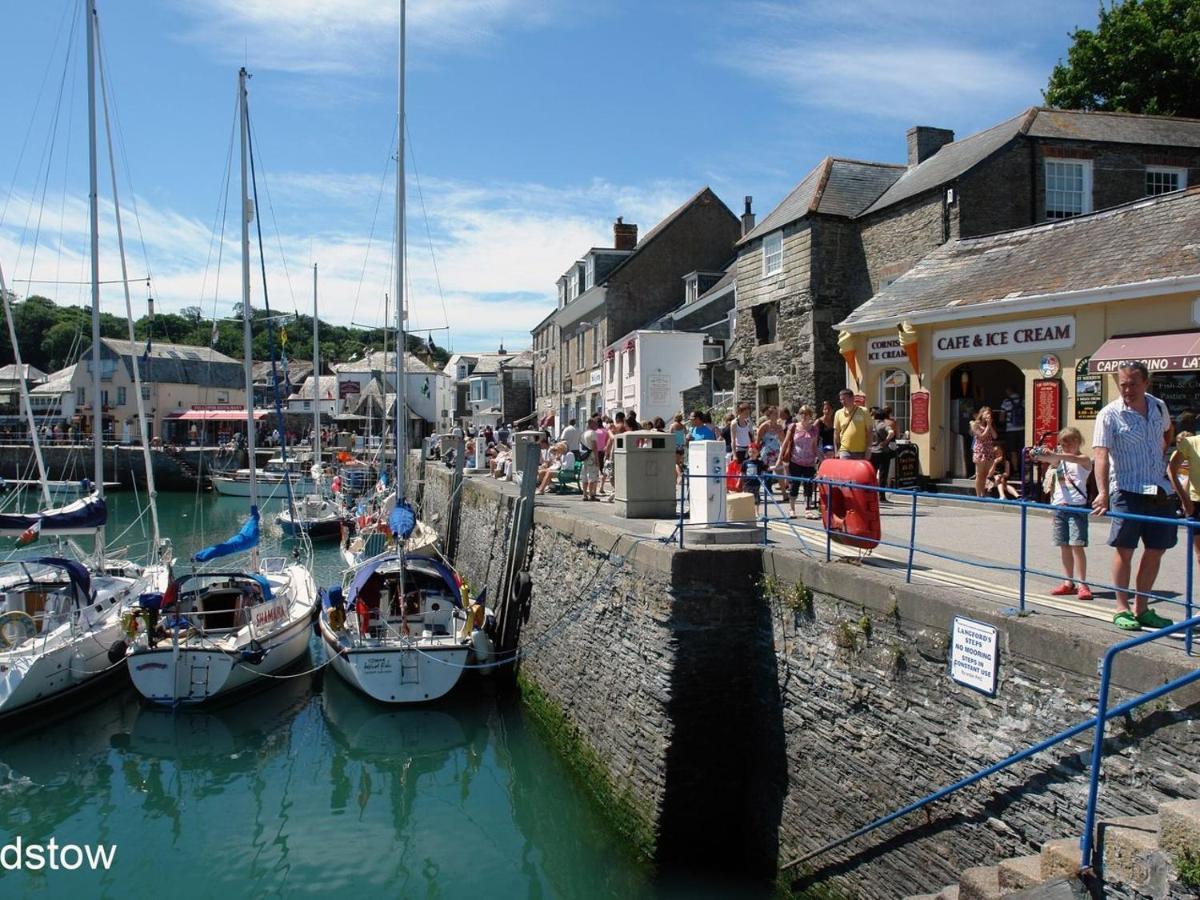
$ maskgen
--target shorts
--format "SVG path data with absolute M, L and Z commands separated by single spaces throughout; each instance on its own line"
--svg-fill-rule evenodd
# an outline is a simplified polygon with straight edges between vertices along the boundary
M 580 477 L 584 483 L 591 483 L 598 482 L 600 478 L 600 468 L 591 456 L 583 462 Z
M 1167 522 L 1149 522 L 1114 517 L 1107 543 L 1112 547 L 1124 549 L 1136 548 L 1140 539 L 1144 547 L 1149 550 L 1164 550 L 1174 547 L 1177 542 L 1177 526 Z M 1118 491 L 1113 495 L 1110 507 L 1110 512 L 1167 518 L 1176 518 L 1177 498 L 1173 495 L 1150 496 L 1128 491 Z
M 846 450 L 839 450 L 836 456 L 840 459 L 866 459 L 866 452 L 854 452 Z
M 1079 507 L 1081 513 L 1070 513 L 1063 511 L 1058 511 L 1054 513 L 1052 521 L 1052 537 L 1054 546 L 1061 546 L 1084 547 L 1088 546 L 1088 511 L 1086 507 Z

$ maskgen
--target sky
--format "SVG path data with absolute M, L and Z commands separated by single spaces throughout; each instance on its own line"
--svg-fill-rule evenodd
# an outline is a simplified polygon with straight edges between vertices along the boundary
M 1066 54 L 1072 29 L 1095 27 L 1097 0 L 998 0 L 984 5 L 950 0 L 410 0 L 407 10 L 407 298 L 410 329 L 431 329 L 436 342 L 459 353 L 529 346 L 531 328 L 555 307 L 555 280 L 592 246 L 612 246 L 612 223 L 619 215 L 645 232 L 706 184 L 737 214 L 750 194 L 760 220 L 826 155 L 903 163 L 906 130 L 914 124 L 947 127 L 962 138 L 1039 103 L 1051 69 Z M 206 317 L 226 318 L 240 299 L 237 154 L 234 139 L 237 70 L 247 66 L 269 305 L 274 311 L 312 311 L 312 264 L 318 265 L 320 317 L 339 324 L 382 325 L 392 284 L 399 3 L 392 0 L 97 0 L 134 316 L 143 314 L 150 294 L 161 312 L 198 306 Z M 1 0 L 6 76 L 0 80 L 0 269 L 18 297 L 35 292 L 64 303 L 88 303 L 86 56 L 80 0 Z M 102 308 L 123 316 L 125 306 L 102 129 L 100 171 Z M 257 276 L 252 303 L 264 303 Z

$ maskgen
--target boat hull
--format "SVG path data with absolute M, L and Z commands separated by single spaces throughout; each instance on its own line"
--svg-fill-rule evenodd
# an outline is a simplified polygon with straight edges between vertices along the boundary
M 211 480 L 215 491 L 221 495 L 246 498 L 250 497 L 250 484 L 248 480 L 223 476 L 212 476 Z M 282 480 L 259 478 L 257 486 L 261 497 L 274 494 L 280 497 L 286 497 L 286 488 Z M 309 478 L 296 478 L 291 481 L 291 490 L 294 497 L 307 496 L 319 492 L 319 487 Z

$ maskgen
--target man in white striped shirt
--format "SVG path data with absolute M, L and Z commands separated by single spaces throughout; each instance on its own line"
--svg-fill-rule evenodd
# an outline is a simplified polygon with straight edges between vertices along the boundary
M 1177 516 L 1175 494 L 1168 479 L 1164 453 L 1173 436 L 1173 426 L 1165 402 L 1147 393 L 1150 379 L 1145 364 L 1133 361 L 1118 368 L 1118 386 L 1121 396 L 1103 408 L 1096 421 L 1093 442 L 1098 493 L 1092 508 L 1098 516 L 1111 512 L 1172 519 Z M 1123 630 L 1138 631 L 1144 628 L 1160 629 L 1173 623 L 1148 607 L 1147 597 L 1152 591 L 1164 552 L 1177 543 L 1177 528 L 1174 524 L 1114 517 L 1108 542 L 1115 550 L 1111 578 L 1117 589 L 1117 612 L 1113 623 Z M 1132 611 L 1128 591 L 1132 568 L 1132 557 L 1140 539 L 1144 548 L 1137 570 Z

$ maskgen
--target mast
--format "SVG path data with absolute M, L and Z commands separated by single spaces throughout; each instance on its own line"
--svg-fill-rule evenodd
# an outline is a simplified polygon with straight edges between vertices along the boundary
M 246 81 L 249 75 L 243 66 L 239 71 L 238 82 L 242 203 L 241 231 L 242 267 L 242 297 L 244 372 L 246 396 L 247 442 L 251 507 L 256 507 L 258 503 L 257 485 L 255 428 L 253 415 L 252 360 L 252 344 L 251 323 L 249 226 L 255 212 L 248 191 L 248 119 Z
M 405 89 L 406 47 L 405 43 L 406 9 L 405 0 L 401 0 L 399 25 L 398 122 L 398 143 L 396 189 L 396 275 L 397 373 L 395 441 L 397 502 L 403 501 L 405 493 L 405 468 L 407 440 L 407 403 L 406 396 L 404 312 L 405 304 L 404 281 L 405 215 Z
M 98 185 L 95 62 L 95 0 L 84 0 L 87 29 L 89 156 L 89 205 L 92 305 L 92 389 L 94 474 L 98 497 L 104 497 L 103 440 L 101 377 L 99 258 Z M 98 561 L 102 563 L 104 554 L 103 529 L 99 529 L 96 536 L 96 550 Z
M 46 508 L 50 508 L 51 500 L 44 460 L 37 431 L 36 421 L 31 407 L 28 388 L 24 375 L 25 370 L 23 365 L 15 329 L 9 294 L 4 279 L 2 268 L 0 268 L 0 301 L 2 301 L 10 339 L 18 374 L 20 397 L 29 428 L 40 480 L 43 501 Z
M 320 375 L 319 346 L 318 295 L 317 290 L 318 266 L 314 262 L 313 267 L 313 357 L 314 401 L 313 405 L 314 419 L 314 451 L 313 466 L 320 466 L 321 458 L 319 396 L 319 379 Z

